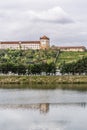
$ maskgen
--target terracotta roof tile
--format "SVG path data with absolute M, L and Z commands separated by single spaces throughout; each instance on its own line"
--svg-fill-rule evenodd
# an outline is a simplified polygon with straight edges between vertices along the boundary
M 40 44 L 40 41 L 3 41 L 5 42 L 0 42 L 2 44 L 32 44 L 30 43 L 35 44 Z
M 86 49 L 84 46 L 55 46 L 52 48 L 63 49 L 76 49 L 78 48 L 81 49 L 79 48 Z
M 43 37 L 40 37 L 40 39 L 45 39 L 49 40 L 49 38 L 48 37 L 44 35 Z

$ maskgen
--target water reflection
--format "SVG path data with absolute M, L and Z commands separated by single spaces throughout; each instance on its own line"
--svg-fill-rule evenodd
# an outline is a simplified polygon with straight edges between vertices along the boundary
M 0 92 L 0 130 L 87 130 L 87 93 L 74 91 L 60 90 L 24 90 L 14 89 L 16 90 L 8 89 L 10 90 L 4 89 L 6 90 L 1 89 Z
M 0 129 L 3 130 L 87 130 L 87 125 L 86 120 L 87 122 L 87 115 L 86 117 L 87 111 L 87 104 L 83 103 L 64 103 L 65 104 L 60 103 L 54 104 L 45 103 L 43 104 L 29 104 L 23 105 L 25 104 L 17 105 L 19 104 L 13 105 L 14 104 L 4 105 L 0 105 Z M 85 104 L 85 108 L 84 110 L 84 106 Z
M 0 105 L 0 108 L 7 109 L 25 109 L 30 110 L 28 109 L 33 110 L 39 110 L 41 114 L 42 113 L 46 113 L 49 112 L 49 104 L 47 103 L 43 103 L 45 104 L 8 104 Z
M 34 111 L 39 110 L 40 113 L 45 113 L 45 114 L 49 112 L 50 111 L 50 107 L 52 107 L 56 108 L 54 107 L 59 108 L 61 106 L 65 107 L 70 106 L 75 107 L 79 107 L 86 108 L 87 107 L 87 103 L 83 103 L 85 102 L 81 103 L 50 103 L 52 104 L 48 103 L 36 104 L 3 104 L 1 105 L 0 103 L 0 108 L 7 109 L 21 109 L 32 110 L 36 110 Z

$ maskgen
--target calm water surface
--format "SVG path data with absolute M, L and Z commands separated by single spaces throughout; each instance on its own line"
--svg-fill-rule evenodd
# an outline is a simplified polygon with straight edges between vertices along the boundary
M 0 130 L 87 130 L 87 92 L 64 90 L 59 89 L 51 90 L 44 90 L 20 89 L 0 89 Z

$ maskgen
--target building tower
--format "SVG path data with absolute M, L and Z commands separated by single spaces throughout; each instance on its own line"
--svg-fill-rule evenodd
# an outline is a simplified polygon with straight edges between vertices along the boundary
M 44 37 L 40 37 L 40 49 L 49 49 L 50 47 L 50 39 L 46 36 L 42 36 Z

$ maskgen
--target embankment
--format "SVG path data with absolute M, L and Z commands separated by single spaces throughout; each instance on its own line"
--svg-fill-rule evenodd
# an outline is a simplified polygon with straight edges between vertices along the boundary
M 87 76 L 82 76 L 84 75 L 80 76 L 9 76 L 5 75 L 7 76 L 0 76 L 0 84 L 79 84 L 81 83 L 86 84 L 87 82 Z
M 18 88 L 27 89 L 27 88 L 34 89 L 55 89 L 57 88 L 62 89 L 66 89 L 79 90 L 83 91 L 87 90 L 87 76 L 0 76 L 0 88 L 4 88 L 9 89 L 7 88 L 16 89 L 14 88 L 20 89 Z

